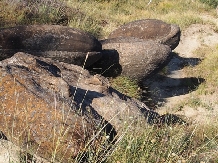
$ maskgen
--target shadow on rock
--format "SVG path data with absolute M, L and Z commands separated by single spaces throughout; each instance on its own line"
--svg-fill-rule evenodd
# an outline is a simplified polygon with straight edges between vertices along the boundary
M 184 120 L 176 115 L 172 114 L 167 114 L 161 115 L 154 111 L 153 111 L 146 107 L 146 104 L 145 106 L 141 106 L 140 109 L 141 113 L 143 114 L 149 125 L 159 125 L 157 126 L 166 125 L 173 125 L 177 124 L 181 125 L 183 124 L 187 124 Z M 112 88 L 109 90 L 111 94 L 115 93 L 116 94 L 123 100 L 128 101 L 128 99 L 129 97 L 124 95 L 116 90 Z
M 108 141 L 110 142 L 114 141 L 114 139 L 117 134 L 117 133 L 113 126 L 107 121 L 91 106 L 92 102 L 93 99 L 96 98 L 104 97 L 105 95 L 101 93 L 95 91 L 80 89 L 82 88 L 77 88 L 73 86 L 70 86 L 71 95 L 72 101 L 77 107 L 74 108 L 77 108 L 77 112 L 79 115 L 88 117 L 90 117 L 86 120 L 97 125 L 99 124 L 99 121 L 101 121 L 101 127 L 103 127 L 103 130 L 105 134 L 109 136 Z
M 70 90 L 72 93 L 70 94 L 74 97 L 72 97 L 72 101 L 77 105 L 78 111 L 79 111 L 81 115 L 87 114 L 91 114 L 92 115 L 92 119 L 102 119 L 102 118 L 91 106 L 92 100 L 95 98 L 104 97 L 105 95 L 101 93 L 94 91 L 86 90 L 79 88 L 73 87 L 75 86 L 70 86 Z

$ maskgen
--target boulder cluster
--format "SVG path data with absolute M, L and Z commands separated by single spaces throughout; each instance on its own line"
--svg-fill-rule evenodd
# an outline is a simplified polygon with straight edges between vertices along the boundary
M 76 157 L 80 154 L 88 149 L 88 145 L 96 148 L 101 145 L 102 140 L 113 141 L 116 135 L 121 135 L 127 126 L 131 126 L 136 123 L 147 124 L 153 124 L 162 123 L 166 119 L 152 111 L 143 103 L 135 99 L 127 97 L 111 87 L 107 79 L 102 75 L 109 76 L 123 75 L 137 80 L 141 82 L 148 77 L 164 67 L 169 61 L 171 57 L 171 50 L 178 46 L 180 35 L 180 30 L 178 26 L 165 23 L 159 20 L 146 19 L 132 22 L 124 25 L 112 32 L 106 40 L 98 40 L 91 35 L 81 30 L 55 25 L 40 25 L 20 26 L 9 28 L 0 29 L 0 130 L 8 140 L 23 148 L 31 147 L 31 150 L 36 151 L 39 156 L 49 159 L 55 155 L 56 160 L 61 160 L 65 162 Z M 91 76 L 90 72 L 96 74 Z

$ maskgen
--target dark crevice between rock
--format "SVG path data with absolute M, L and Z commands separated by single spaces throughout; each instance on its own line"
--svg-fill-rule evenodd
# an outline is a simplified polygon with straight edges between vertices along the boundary
M 0 133 L 0 140 L 9 140 L 7 138 L 1 130 Z
M 110 50 L 104 50 L 100 53 L 102 53 L 102 57 L 96 62 L 92 65 L 86 68 L 92 75 L 96 74 L 100 74 L 106 77 L 116 77 L 120 75 L 122 71 L 122 68 L 120 64 L 119 63 L 119 54 L 116 50 L 112 49 Z
M 49 72 L 53 73 L 51 74 L 54 75 L 56 77 L 61 77 L 61 71 L 58 67 L 53 64 L 49 64 L 41 60 L 36 59 L 37 64 L 41 67 Z

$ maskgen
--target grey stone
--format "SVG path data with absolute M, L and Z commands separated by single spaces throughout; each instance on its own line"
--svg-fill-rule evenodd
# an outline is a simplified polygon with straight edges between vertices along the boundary
M 130 38 L 115 38 L 104 40 L 101 41 L 103 49 L 106 50 L 114 49 L 118 52 L 119 56 L 119 60 L 114 60 L 116 61 L 111 60 L 109 61 L 111 65 L 113 64 L 117 64 L 118 61 L 120 65 L 121 65 L 122 69 L 121 75 L 127 76 L 140 82 L 144 79 L 148 78 L 151 75 L 155 73 L 161 69 L 170 61 L 171 57 L 171 50 L 169 46 L 158 43 L 154 41 L 145 41 L 141 39 L 136 38 L 132 38 L 128 37 Z M 102 60 L 106 57 L 104 56 L 103 55 Z M 107 60 L 104 61 L 107 62 Z
M 160 43 L 168 45 L 172 50 L 176 48 L 179 43 L 180 39 L 180 30 L 179 26 L 172 24 L 168 24 L 160 20 L 152 19 L 144 19 L 142 20 L 137 20 L 123 25 L 115 30 L 110 34 L 108 38 L 127 37 L 132 37 L 147 40 L 152 40 L 157 42 Z
M 89 66 L 93 63 L 100 59 L 101 55 L 100 51 L 102 50 L 101 43 L 92 35 L 80 30 L 62 26 L 54 25 L 30 25 L 28 26 L 19 26 L 10 28 L 6 28 L 0 29 L 0 58 L 1 60 L 12 56 L 15 52 L 26 52 L 38 56 L 46 57 L 61 61 L 78 65 L 83 65 L 86 59 L 86 56 L 89 52 L 89 56 L 85 66 Z

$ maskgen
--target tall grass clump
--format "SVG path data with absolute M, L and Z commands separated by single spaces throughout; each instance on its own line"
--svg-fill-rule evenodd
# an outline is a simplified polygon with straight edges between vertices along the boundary
M 24 11 L 22 10 L 17 10 L 16 12 L 16 5 L 12 3 L 8 3 L 4 0 L 3 0 L 1 1 L 0 2 L 0 27 L 14 26 L 12 25 L 14 25 L 22 19 L 23 19 L 24 15 Z
M 181 28 L 185 28 L 193 23 L 203 23 L 199 16 L 205 12 L 213 12 L 208 4 L 201 3 L 200 1 L 184 0 L 172 1 L 174 0 L 166 0 L 162 1 L 158 0 L 152 0 L 151 2 L 142 0 L 137 1 L 131 0 L 123 0 L 119 1 L 111 0 L 96 0 L 92 1 L 88 0 L 80 0 L 74 1 L 68 0 L 62 1 L 53 0 L 49 1 L 45 0 L 37 1 L 26 1 L 24 0 L 18 3 L 16 1 L 2 0 L 0 3 L 0 11 L 1 27 L 5 27 L 26 24 L 59 24 L 81 29 L 91 33 L 98 38 L 102 39 L 107 37 L 111 31 L 124 24 L 134 20 L 143 19 L 160 19 L 169 23 L 177 23 Z
M 111 32 L 119 26 L 134 20 L 143 19 L 159 19 L 167 22 L 168 23 L 175 23 L 179 25 L 183 29 L 194 23 L 204 23 L 204 21 L 198 16 L 207 12 L 214 12 L 216 11 L 211 11 L 211 7 L 209 5 L 201 3 L 200 1 L 184 0 L 172 1 L 174 0 L 166 0 L 162 1 L 158 0 L 152 0 L 151 4 L 149 1 L 141 0 L 136 1 L 132 0 L 123 0 L 119 1 L 109 0 L 97 0 L 93 1 L 87 0 L 75 1 L 77 2 L 68 1 L 68 5 L 76 8 L 87 16 L 76 21 L 72 21 L 70 24 L 71 27 L 80 27 L 80 23 L 83 29 L 88 30 L 84 28 L 85 22 L 85 20 L 90 18 L 90 19 L 94 20 L 90 26 L 89 24 L 89 33 L 93 31 L 94 35 L 96 30 L 100 32 L 97 36 L 101 39 L 106 38 L 109 34 Z
M 5 27 L 19 25 L 41 24 L 66 24 L 69 22 L 62 22 L 64 21 L 68 21 L 67 18 L 68 20 L 72 11 L 72 9 L 69 8 L 64 1 L 51 0 L 51 1 L 44 0 L 36 1 L 30 1 L 24 0 L 19 2 L 19 1 L 2 0 L 1 2 L 0 0 L 0 17 L 2 21 L 1 22 L 1 27 Z
M 208 48 L 204 50 L 205 52 L 205 57 L 201 64 L 197 67 L 198 71 L 199 71 L 200 75 L 201 76 L 206 79 L 206 81 L 203 86 L 205 90 L 203 91 L 205 95 L 206 94 L 210 94 L 217 93 L 218 91 L 218 80 L 217 82 L 218 76 L 218 64 L 217 66 L 218 58 L 218 46 L 216 46 L 211 49 L 212 48 Z
M 149 126 L 142 130 L 130 130 L 124 137 L 111 156 L 107 161 L 109 163 L 115 162 L 124 163 L 142 163 L 146 162 L 150 163 L 154 163 L 158 162 L 162 163 L 181 162 L 188 163 L 209 162 L 213 162 L 218 160 L 218 157 L 216 152 L 218 140 L 218 136 L 217 123 L 212 125 L 208 125 L 202 126 L 203 125 L 180 126 L 162 126 L 161 128 L 153 126 Z

